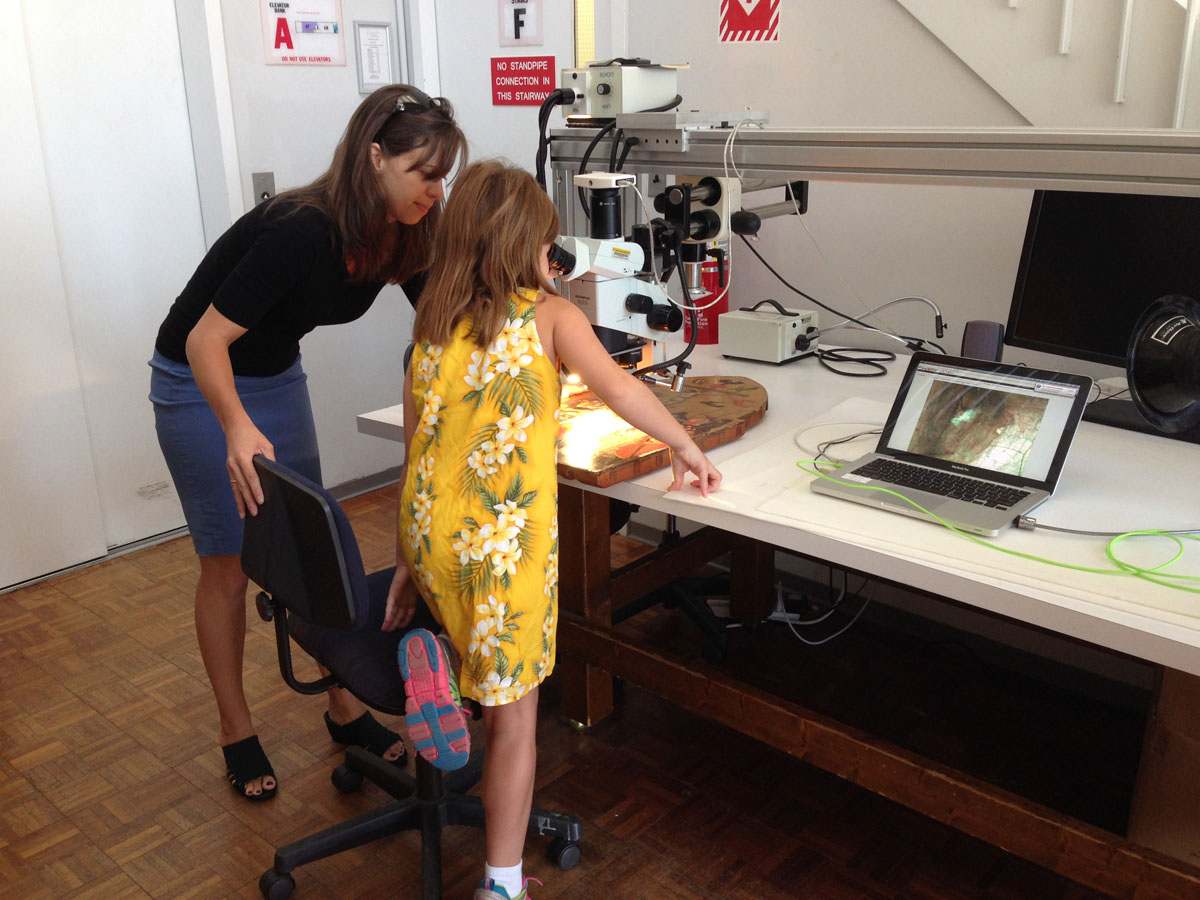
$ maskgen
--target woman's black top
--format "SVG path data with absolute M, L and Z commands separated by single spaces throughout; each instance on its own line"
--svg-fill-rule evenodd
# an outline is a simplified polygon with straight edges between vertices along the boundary
M 351 322 L 366 313 L 383 287 L 383 282 L 353 283 L 345 266 L 341 241 L 328 217 L 315 207 L 262 203 L 242 216 L 216 241 L 170 309 L 159 330 L 155 348 L 167 358 L 187 365 L 186 338 L 209 305 L 248 331 L 229 347 L 234 375 L 271 376 L 286 370 L 299 356 L 299 339 L 319 325 Z M 414 306 L 424 277 L 415 278 L 402 285 Z

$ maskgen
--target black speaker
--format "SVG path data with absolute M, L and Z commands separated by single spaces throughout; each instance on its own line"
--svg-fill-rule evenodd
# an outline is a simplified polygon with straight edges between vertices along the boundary
M 1168 295 L 1160 298 L 1143 312 L 1130 338 L 1127 356 L 1127 375 L 1133 401 L 1144 418 L 1160 431 L 1170 434 L 1186 431 L 1200 422 L 1200 304 L 1195 299 L 1180 295 Z
M 1003 349 L 1004 328 L 1001 323 L 983 320 L 971 320 L 966 322 L 963 332 L 960 356 L 991 361 L 1001 361 Z

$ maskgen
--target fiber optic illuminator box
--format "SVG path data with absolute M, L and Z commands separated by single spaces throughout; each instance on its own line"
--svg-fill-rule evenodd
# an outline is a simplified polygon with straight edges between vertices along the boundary
M 818 347 L 818 316 L 816 311 L 789 309 L 779 306 L 772 301 L 764 301 L 753 308 L 744 308 L 721 314 L 718 319 L 719 351 L 725 356 L 781 364 L 812 354 Z M 772 303 L 772 308 L 763 308 L 763 303 Z

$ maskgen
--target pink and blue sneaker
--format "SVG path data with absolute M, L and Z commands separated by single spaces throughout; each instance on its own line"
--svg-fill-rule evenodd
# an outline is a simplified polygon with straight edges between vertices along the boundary
M 528 894 L 528 887 L 531 882 L 541 886 L 542 882 L 535 878 L 527 877 L 523 879 L 521 891 L 515 895 L 510 895 L 505 888 L 496 884 L 491 878 L 484 878 L 476 889 L 472 900 L 531 900 Z
M 417 752 L 429 763 L 442 770 L 452 770 L 464 767 L 470 756 L 470 739 L 457 688 L 457 677 L 438 638 L 426 629 L 414 629 L 403 638 L 399 652 L 399 666 L 405 682 L 406 704 L 406 721 Z

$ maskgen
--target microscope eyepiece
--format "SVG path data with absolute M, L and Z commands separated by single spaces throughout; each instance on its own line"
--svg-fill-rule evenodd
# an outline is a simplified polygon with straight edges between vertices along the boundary
M 559 276 L 568 275 L 573 271 L 576 265 L 576 257 L 557 243 L 551 243 L 547 253 L 550 268 Z

